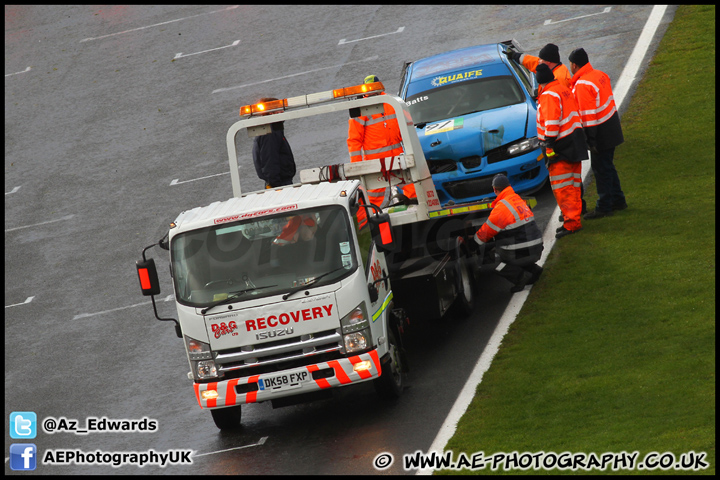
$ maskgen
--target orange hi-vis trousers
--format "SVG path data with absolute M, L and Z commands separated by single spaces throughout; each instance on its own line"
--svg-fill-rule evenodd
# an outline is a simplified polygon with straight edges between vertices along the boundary
M 562 160 L 549 165 L 549 178 L 552 190 L 563 216 L 565 229 L 572 231 L 578 230 L 581 226 L 582 201 L 581 196 L 581 187 L 582 183 L 581 168 L 581 162 L 570 162 Z

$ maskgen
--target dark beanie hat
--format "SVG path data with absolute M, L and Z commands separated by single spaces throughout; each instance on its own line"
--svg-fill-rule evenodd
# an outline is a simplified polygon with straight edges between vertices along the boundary
M 536 73 L 536 79 L 539 84 L 543 84 L 548 83 L 554 80 L 554 75 L 550 67 L 545 64 L 541 64 L 537 66 Z
M 501 191 L 510 186 L 510 183 L 506 175 L 502 174 L 498 174 L 493 177 L 492 184 L 493 187 Z
M 569 61 L 576 64 L 581 67 L 587 64 L 589 61 L 587 54 L 583 48 L 578 48 L 573 50 L 569 56 Z
M 556 63 L 561 63 L 558 46 L 554 44 L 547 44 L 540 50 L 539 54 L 539 58 L 545 61 Z

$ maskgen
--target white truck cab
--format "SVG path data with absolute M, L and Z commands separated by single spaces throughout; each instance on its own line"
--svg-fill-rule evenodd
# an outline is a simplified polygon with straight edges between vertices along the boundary
M 410 116 L 402 99 L 382 93 L 385 87 L 379 82 L 241 107 L 241 120 L 232 125 L 226 134 L 233 198 L 182 212 L 171 225 L 167 237 L 145 249 L 136 265 L 143 294 L 152 296 L 156 318 L 176 322 L 176 333 L 184 340 L 198 406 L 210 410 L 217 426 L 222 429 L 238 428 L 242 404 L 271 401 L 274 407 L 319 398 L 336 388 L 373 380 L 380 396 L 395 398 L 401 395 L 407 366 L 401 336 L 409 318 L 442 317 L 455 302 L 459 314 L 469 314 L 473 307 L 474 280 L 471 259 L 481 264 L 467 244 L 489 210 L 489 202 L 461 205 L 442 209 Z M 404 145 L 404 155 L 382 159 L 322 166 L 300 172 L 300 184 L 247 193 L 241 191 L 236 145 L 239 131 L 246 130 L 249 137 L 270 133 L 271 123 L 337 112 L 344 123 L 348 117 L 383 112 L 383 103 L 394 107 Z M 153 296 L 161 293 L 154 261 L 145 257 L 145 252 L 156 244 L 169 251 L 178 320 L 159 318 Z M 410 183 L 415 184 L 418 204 L 392 206 L 381 213 L 367 201 L 366 190 Z M 370 228 L 359 230 L 355 215 L 360 208 L 367 209 Z

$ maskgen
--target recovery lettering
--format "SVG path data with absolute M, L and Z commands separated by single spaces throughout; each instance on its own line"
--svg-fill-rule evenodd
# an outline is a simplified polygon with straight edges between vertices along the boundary
M 246 320 L 245 324 L 247 332 L 291 324 L 292 323 L 298 323 L 302 321 L 308 321 L 320 318 L 330 317 L 332 314 L 333 304 L 318 307 L 308 308 L 280 314 Z

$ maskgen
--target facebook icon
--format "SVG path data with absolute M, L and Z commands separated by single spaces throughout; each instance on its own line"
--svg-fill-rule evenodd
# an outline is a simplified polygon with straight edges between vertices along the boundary
M 12 470 L 23 471 L 35 470 L 36 468 L 37 447 L 33 444 L 12 444 L 10 447 L 10 466 Z

